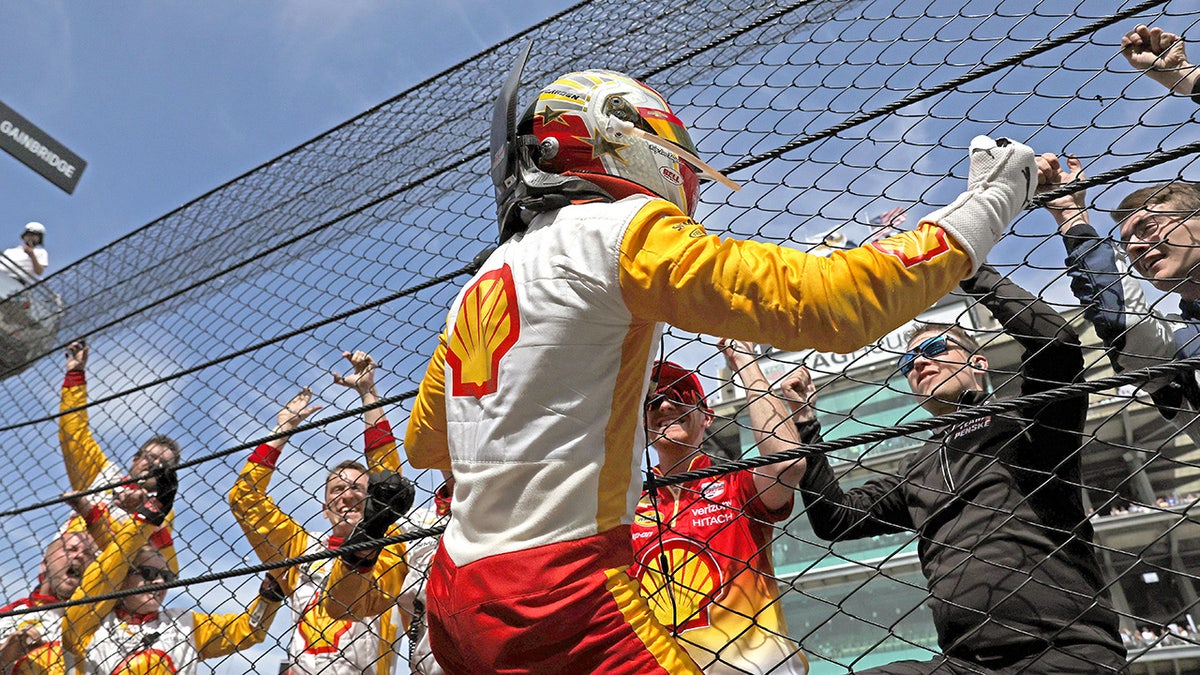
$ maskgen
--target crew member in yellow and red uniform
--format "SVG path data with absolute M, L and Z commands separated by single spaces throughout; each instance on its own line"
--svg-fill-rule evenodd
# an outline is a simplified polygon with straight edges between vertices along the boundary
M 707 675 L 774 673 L 780 675 L 806 675 L 808 661 L 788 636 L 770 549 L 774 538 L 772 525 L 791 516 L 796 487 L 804 472 L 804 459 L 644 490 L 632 524 L 635 562 L 628 573 L 639 581 L 643 592 L 659 621 L 669 628 Z M 654 473 L 664 477 L 713 466 L 711 459 L 701 449 L 713 417 L 697 374 L 664 360 L 653 368 L 654 390 L 646 402 L 646 431 L 659 458 Z M 761 455 L 797 448 L 801 443 L 787 406 L 768 391 L 768 384 L 755 360 L 753 344 L 722 341 L 722 352 L 746 389 L 749 420 Z
M 279 586 L 268 573 L 257 595 L 243 613 L 211 614 L 184 609 L 170 609 L 163 606 L 167 590 L 137 592 L 117 599 L 68 606 L 62 624 L 62 650 L 65 673 L 108 673 L 112 675 L 194 675 L 199 661 L 224 656 L 263 642 L 283 598 Z M 174 468 L 162 467 L 156 470 L 157 492 L 129 516 L 114 521 L 109 543 L 86 571 L 71 600 L 80 600 L 123 590 L 134 590 L 147 585 L 176 580 L 161 550 L 148 542 L 173 507 L 176 487 Z
M 59 608 L 35 611 L 0 618 L 0 675 L 54 675 L 62 673 L 61 622 L 65 609 Z M 0 607 L 0 613 L 39 607 L 68 600 L 79 585 L 84 572 L 96 557 L 96 545 L 86 532 L 67 532 L 54 539 L 45 550 L 38 587 L 29 596 Z
M 172 438 L 162 434 L 153 435 L 134 453 L 128 470 L 124 471 L 109 459 L 91 433 L 90 428 L 85 370 L 90 348 L 80 339 L 67 347 L 66 372 L 61 393 L 59 424 L 59 437 L 67 474 L 72 490 L 81 491 L 107 486 L 117 486 L 102 492 L 72 499 L 68 502 L 77 513 L 63 528 L 64 532 L 80 531 L 90 533 L 98 548 L 103 549 L 109 541 L 114 527 L 113 521 L 125 518 L 153 495 L 155 488 L 151 473 L 160 466 L 176 466 L 181 460 L 180 445 Z M 172 535 L 173 516 L 169 515 L 161 528 L 152 535 L 150 543 L 162 551 L 172 571 L 178 575 L 179 567 Z
M 278 571 L 278 577 L 293 612 L 293 627 L 289 648 L 289 675 L 311 674 L 316 675 L 389 675 L 395 659 L 392 647 L 403 624 L 394 605 L 402 590 L 407 569 L 402 543 L 384 548 L 375 561 L 361 569 L 341 569 L 348 565 L 339 558 L 324 559 Z M 370 476 L 385 471 L 399 472 L 399 457 L 391 428 L 381 407 L 364 411 L 366 465 L 350 459 L 333 466 L 326 477 L 322 513 L 332 526 L 325 535 L 311 533 L 274 503 L 266 492 L 287 437 L 261 444 L 252 454 L 229 493 L 232 512 L 262 562 L 269 563 L 323 551 L 337 550 L 362 519 Z M 359 392 L 364 407 L 379 400 L 374 378 L 377 365 L 367 353 L 344 353 L 355 371 L 345 376 L 335 375 L 334 382 Z M 306 387 L 278 414 L 276 432 L 292 430 L 321 407 L 309 405 L 312 394 Z M 369 594 L 356 587 L 338 607 L 327 606 L 328 588 L 333 575 L 349 575 L 348 582 L 364 581 Z M 355 614 L 358 620 L 340 617 Z M 347 583 L 343 590 L 352 590 L 352 583 Z
M 700 160 L 686 130 L 661 96 L 644 84 L 609 70 L 566 74 L 547 86 L 514 129 L 504 127 L 515 115 L 515 84 L 506 84 L 496 110 L 492 156 L 502 241 L 454 301 L 410 415 L 404 450 L 415 467 L 451 470 L 454 477 L 453 512 L 427 580 L 428 616 L 433 654 L 449 673 L 537 672 L 696 673 L 698 667 L 657 619 L 626 570 L 634 561 L 629 529 L 641 491 L 639 459 L 646 442 L 641 413 L 663 321 L 689 331 L 767 342 L 786 350 L 850 351 L 869 343 L 920 313 L 971 273 L 1034 193 L 1036 173 L 1032 149 L 1016 143 L 979 137 L 972 142 L 968 190 L 950 205 L 926 217 L 918 229 L 824 258 L 773 245 L 719 238 L 691 218 L 697 203 L 698 173 L 718 175 Z

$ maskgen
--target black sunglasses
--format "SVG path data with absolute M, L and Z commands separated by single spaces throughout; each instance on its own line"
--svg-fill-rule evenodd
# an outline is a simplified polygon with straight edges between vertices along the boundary
M 131 571 L 144 580 L 152 583 L 161 579 L 164 582 L 169 583 L 174 581 L 178 578 L 177 574 L 168 569 L 147 565 L 133 567 Z
M 925 340 L 915 347 L 907 351 L 898 358 L 898 368 L 901 375 L 907 376 L 915 366 L 915 359 L 919 356 L 930 358 L 940 355 L 950 349 L 950 343 L 969 352 L 970 350 L 967 346 L 947 335 L 939 335 Z

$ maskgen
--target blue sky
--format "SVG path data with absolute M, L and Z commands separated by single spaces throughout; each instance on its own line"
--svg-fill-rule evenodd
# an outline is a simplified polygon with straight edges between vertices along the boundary
M 0 100 L 89 162 L 73 196 L 65 193 L 6 153 L 0 155 L 0 245 L 15 246 L 24 223 L 33 219 L 45 223 L 52 272 L 460 61 L 573 4 L 570 0 L 522 0 L 519 12 L 509 3 L 463 0 L 433 2 L 364 0 L 272 2 L 215 1 L 200 3 L 166 2 L 47 2 L 5 3 L 0 41 Z

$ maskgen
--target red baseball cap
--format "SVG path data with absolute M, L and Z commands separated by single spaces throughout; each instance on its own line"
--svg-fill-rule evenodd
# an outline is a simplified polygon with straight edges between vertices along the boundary
M 691 403 L 698 403 L 703 410 L 710 410 L 706 403 L 705 394 L 699 378 L 695 372 L 670 361 L 656 361 L 652 369 L 653 393 L 658 394 L 671 390 L 682 393 L 690 393 L 695 398 L 684 402 Z

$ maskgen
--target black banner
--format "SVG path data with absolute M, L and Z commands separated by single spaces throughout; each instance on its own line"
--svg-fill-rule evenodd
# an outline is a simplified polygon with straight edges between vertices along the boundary
M 0 148 L 7 152 L 69 194 L 73 192 L 86 166 L 86 162 L 36 126 L 0 101 Z

